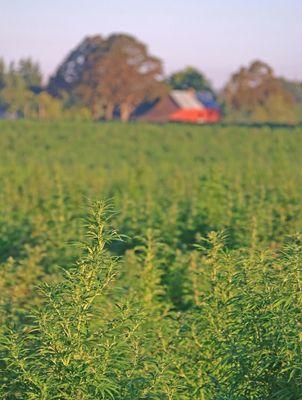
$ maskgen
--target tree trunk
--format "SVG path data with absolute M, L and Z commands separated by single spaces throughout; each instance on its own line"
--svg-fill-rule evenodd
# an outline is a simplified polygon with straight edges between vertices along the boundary
M 97 121 L 98 120 L 100 115 L 99 116 L 99 112 L 98 103 L 96 101 L 92 101 L 91 107 L 91 111 L 93 120 Z
M 131 113 L 131 107 L 129 103 L 122 103 L 120 107 L 120 115 L 121 121 L 125 122 L 129 121 Z
M 29 109 L 28 102 L 25 102 L 23 109 L 23 117 L 26 119 L 27 118 L 29 113 Z
M 38 106 L 38 119 L 41 120 L 44 118 L 45 114 L 43 102 L 40 100 L 39 99 Z
M 105 120 L 112 120 L 113 118 L 114 109 L 114 105 L 112 103 L 108 103 L 105 110 Z

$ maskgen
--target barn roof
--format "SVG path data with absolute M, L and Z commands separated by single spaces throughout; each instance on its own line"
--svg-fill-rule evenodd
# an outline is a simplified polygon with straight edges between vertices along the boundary
M 196 98 L 196 94 L 195 93 L 191 91 L 178 90 L 174 90 L 172 91 L 171 91 L 170 95 L 174 101 L 180 108 L 185 109 L 194 109 L 199 110 L 204 108 L 201 102 Z
M 197 99 L 202 103 L 205 108 L 210 108 L 218 110 L 220 110 L 220 106 L 215 99 L 215 98 L 211 92 L 207 91 L 203 91 L 201 92 L 197 92 L 196 95 Z

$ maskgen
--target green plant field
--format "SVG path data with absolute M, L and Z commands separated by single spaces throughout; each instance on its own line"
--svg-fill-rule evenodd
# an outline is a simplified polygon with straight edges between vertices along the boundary
M 158 399 L 241 400 L 302 400 L 302 275 L 302 128 L 237 127 L 174 125 L 68 123 L 2 121 L 0 128 L 0 398 L 10 400 Z

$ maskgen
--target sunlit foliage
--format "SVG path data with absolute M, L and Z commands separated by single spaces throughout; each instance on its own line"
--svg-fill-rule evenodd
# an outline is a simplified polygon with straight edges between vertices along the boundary
M 224 400 L 300 400 L 302 391 L 302 296 L 301 292 L 302 228 L 301 206 L 302 196 L 302 132 L 300 128 L 288 129 L 221 127 L 164 126 L 80 123 L 19 122 L 1 122 L 0 130 L 0 398 L 7 400 L 98 399 L 135 400 L 139 399 Z M 88 199 L 104 199 L 95 202 Z

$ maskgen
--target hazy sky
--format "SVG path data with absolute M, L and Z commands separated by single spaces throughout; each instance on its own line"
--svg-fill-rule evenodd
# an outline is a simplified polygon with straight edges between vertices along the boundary
M 283 75 L 289 78 L 302 80 L 302 0 L 152 0 L 60 0 L 0 0 L 0 55 L 7 61 L 29 55 L 40 62 L 44 73 L 48 75 L 52 73 L 68 52 L 86 36 L 99 33 L 105 35 L 115 32 L 125 32 L 133 34 L 148 44 L 151 52 L 164 60 L 165 70 L 168 73 L 188 65 L 193 65 L 203 70 L 216 87 L 220 87 L 225 81 L 230 73 L 254 59 L 259 58 L 271 64 L 278 75 Z

